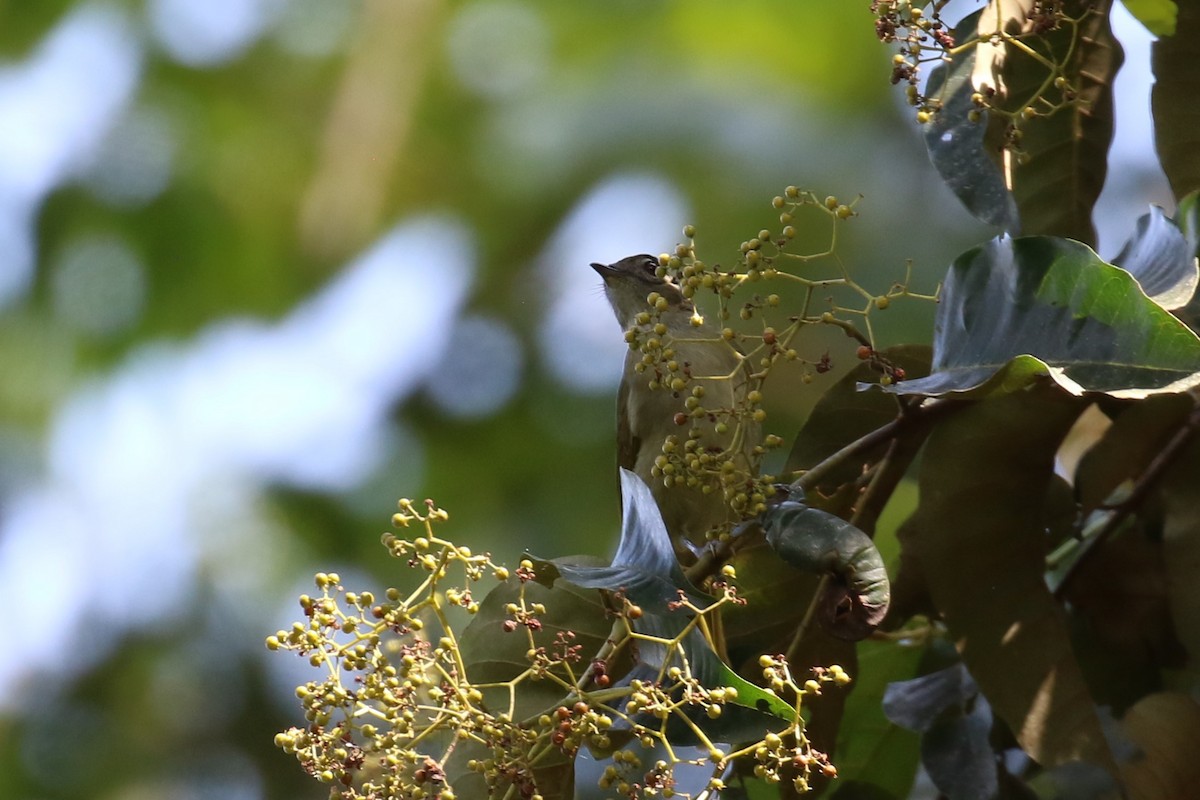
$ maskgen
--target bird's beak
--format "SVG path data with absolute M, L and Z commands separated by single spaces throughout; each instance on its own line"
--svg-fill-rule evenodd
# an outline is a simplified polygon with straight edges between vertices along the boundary
M 590 265 L 601 277 L 605 277 L 611 274 L 615 271 L 611 264 L 609 265 L 596 262 L 592 262 Z

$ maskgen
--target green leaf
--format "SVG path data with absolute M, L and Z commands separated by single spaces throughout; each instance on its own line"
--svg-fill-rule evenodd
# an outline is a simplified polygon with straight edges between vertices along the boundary
M 1156 36 L 1172 36 L 1176 30 L 1176 20 L 1178 9 L 1175 0 L 1122 0 L 1123 4 L 1130 14 L 1145 26 L 1148 31 Z
M 1016 202 L 1006 185 L 1000 168 L 985 150 L 984 139 L 987 131 L 986 112 L 982 113 L 979 121 L 971 122 L 967 115 L 977 108 L 970 98 L 976 91 L 972 78 L 978 47 L 966 47 L 953 55 L 949 64 L 943 64 L 930 73 L 926 94 L 939 98 L 943 106 L 924 128 L 924 139 L 930 159 L 945 183 L 972 215 L 984 222 L 1000 227 L 1011 233 L 1019 233 L 1020 223 Z M 962 20 L 954 31 L 954 40 L 962 43 L 974 35 L 981 12 L 975 12 Z
M 1196 42 L 1200 40 L 1200 7 L 1194 1 L 1179 4 L 1174 35 L 1162 37 L 1152 45 L 1152 66 L 1154 80 L 1151 97 L 1156 150 L 1175 197 L 1180 199 L 1200 189 L 1200 105 L 1195 102 L 1200 87 L 1200 59 L 1196 59 Z
M 1068 631 L 1060 609 L 1044 583 L 1045 529 L 1044 502 L 1057 448 L 1085 404 L 1047 385 L 1024 392 L 993 397 L 961 410 L 942 421 L 929 437 L 919 471 L 920 497 L 914 541 L 931 599 L 942 615 L 968 670 L 990 703 L 994 713 L 1008 724 L 1027 753 L 1045 767 L 1080 759 L 1113 768 L 1102 727 L 1071 649 Z
M 468 679 L 474 685 L 507 683 L 521 676 L 531 665 L 526 654 L 530 647 L 529 635 L 533 637 L 534 646 L 551 648 L 558 633 L 571 632 L 584 653 L 596 653 L 611 632 L 611 623 L 598 591 L 579 588 L 560 580 L 548 587 L 533 581 L 523 584 L 511 579 L 492 588 L 480 604 L 480 608 L 458 639 Z M 494 712 L 512 710 L 513 720 L 525 719 L 551 709 L 563 699 L 565 694 L 560 684 L 547 680 L 535 681 L 526 677 L 511 692 L 505 687 L 482 688 L 486 704 Z M 481 775 L 467 768 L 469 759 L 489 757 L 489 751 L 474 741 L 459 742 L 446 768 L 452 784 L 461 797 L 486 796 L 487 790 Z M 569 800 L 572 796 L 572 762 L 560 751 L 552 750 L 539 760 L 535 775 L 540 793 L 548 800 Z M 520 598 L 523 587 L 526 603 L 542 603 L 547 611 L 540 616 L 541 628 L 528 634 L 525 627 L 506 633 L 501 625 L 509 616 L 504 607 Z
M 889 684 L 913 677 L 925 648 L 887 642 L 867 640 L 859 645 L 860 669 L 844 711 L 835 760 L 838 770 L 838 784 L 860 781 L 869 782 L 893 797 L 908 797 L 919 761 L 919 736 L 890 721 L 883 712 L 883 698 Z
M 1200 381 L 1200 337 L 1151 300 L 1127 271 L 1105 263 L 1087 246 L 1062 238 L 1037 236 L 1014 239 L 1004 236 L 967 251 L 952 263 L 935 320 L 933 373 L 928 378 L 899 382 L 887 390 L 903 394 L 935 395 L 972 392 L 977 395 L 1023 388 L 1046 376 L 1075 394 L 1091 390 L 1128 398 L 1181 389 Z
M 870 634 L 885 616 L 890 598 L 889 580 L 882 558 L 869 537 L 856 527 L 837 517 L 794 500 L 788 500 L 767 510 L 763 515 L 763 528 L 767 541 L 785 562 L 798 569 L 834 576 L 834 590 L 826 593 L 818 606 L 818 618 L 827 631 L 841 638 L 856 641 Z
M 527 654 L 530 646 L 525 627 L 506 633 L 502 625 L 510 616 L 505 609 L 508 603 L 519 601 L 522 586 L 514 578 L 496 586 L 485 596 L 478 610 L 459 638 L 460 650 L 470 681 L 475 684 L 508 682 L 522 674 L 531 666 Z M 550 588 L 532 581 L 523 584 L 526 603 L 542 603 L 547 611 L 539 617 L 541 628 L 531 633 L 535 646 L 551 647 L 559 633 L 573 632 L 575 644 L 581 645 L 584 653 L 596 653 L 608 637 L 612 624 L 599 592 L 574 586 L 559 579 Z M 560 685 L 553 682 L 524 680 L 515 695 L 514 719 L 523 719 L 549 708 L 565 695 Z M 484 696 L 492 710 L 508 710 L 510 694 L 503 689 L 487 689 Z
M 799 570 L 783 562 L 768 544 L 761 542 L 738 550 L 730 562 L 739 576 L 739 595 L 746 604 L 727 604 L 722 609 L 722 623 L 727 650 L 733 665 L 747 665 L 741 670 L 747 674 L 756 674 L 758 656 L 765 652 L 780 652 L 786 648 L 788 639 L 802 620 L 819 583 L 818 575 Z

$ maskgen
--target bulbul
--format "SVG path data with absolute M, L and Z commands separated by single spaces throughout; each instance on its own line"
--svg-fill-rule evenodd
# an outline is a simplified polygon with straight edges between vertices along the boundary
M 659 258 L 642 253 L 610 264 L 591 263 L 603 279 L 605 292 L 619 323 L 627 331 L 633 330 L 641 343 L 655 337 L 663 350 L 674 350 L 667 361 L 675 362 L 678 375 L 687 376 L 686 385 L 678 390 L 671 389 L 672 375 L 657 361 L 638 370 L 645 354 L 632 346 L 626 358 L 618 394 L 617 464 L 633 471 L 649 485 L 678 551 L 684 553 L 703 543 L 708 530 L 735 518 L 715 477 L 706 477 L 697 485 L 664 485 L 664 476 L 655 467 L 668 436 L 678 437 L 675 452 L 683 451 L 693 419 L 686 404 L 696 387 L 702 387 L 700 404 L 711 413 L 698 420 L 702 432 L 692 453 L 706 452 L 717 458 L 732 445 L 737 422 L 720 413 L 733 408 L 746 392 L 748 372 L 738 351 L 724 341 L 719 330 L 701 321 L 692 304 L 673 282 L 657 274 Z M 739 471 L 749 472 L 753 448 L 760 443 L 758 425 L 744 418 L 738 450 L 731 455 Z M 726 432 L 717 433 L 717 422 L 726 421 Z M 656 292 L 657 312 L 647 299 Z

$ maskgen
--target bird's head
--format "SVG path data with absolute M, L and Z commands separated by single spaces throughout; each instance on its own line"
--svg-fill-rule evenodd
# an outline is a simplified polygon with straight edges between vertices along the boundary
M 649 310 L 646 299 L 651 292 L 656 292 L 668 301 L 668 309 L 692 310 L 692 304 L 684 298 L 678 287 L 668 279 L 657 275 L 659 258 L 645 253 L 627 257 L 611 264 L 592 263 L 591 265 L 603 279 L 605 292 L 621 325 L 626 328 L 634 327 L 637 313 Z

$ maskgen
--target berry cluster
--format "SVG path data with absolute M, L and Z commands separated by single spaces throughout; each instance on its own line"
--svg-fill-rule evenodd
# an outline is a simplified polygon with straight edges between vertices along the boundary
M 413 538 L 384 533 L 382 545 L 415 572 L 420 585 L 407 594 L 391 587 L 379 599 L 372 592 L 346 590 L 336 572 L 314 576 L 319 594 L 298 599 L 304 619 L 266 638 L 268 649 L 296 651 L 324 674 L 296 688 L 308 724 L 278 733 L 275 742 L 339 800 L 443 800 L 482 795 L 540 800 L 548 771 L 567 769 L 581 747 L 612 761 L 599 782 L 629 798 L 688 797 L 675 789 L 674 767 L 687 761 L 673 749 L 667 727 L 683 721 L 702 742 L 708 757 L 686 762 L 707 764 L 712 770 L 710 788 L 718 788 L 733 761 L 753 759 L 756 771 L 769 778 L 791 768 L 805 786 L 813 769 L 834 775 L 826 757 L 808 747 L 799 702 L 829 680 L 842 686 L 848 679 L 838 666 L 814 671 L 814 679 L 797 686 L 779 656 L 763 661 L 765 678 L 777 695 L 796 699 L 789 718 L 777 720 L 786 729 L 728 753 L 704 734 L 705 720 L 716 721 L 740 696 L 737 686 L 706 686 L 695 676 L 684 642 L 707 630 L 703 621 L 731 602 L 740 604 L 732 565 L 724 565 L 709 587 L 716 599 L 701 608 L 682 593 L 667 606 L 669 615 L 679 614 L 679 632 L 667 638 L 638 631 L 637 622 L 645 612 L 618 592 L 609 592 L 614 631 L 597 654 L 585 653 L 572 630 L 545 630 L 546 605 L 525 596 L 539 569 L 527 558 L 513 572 L 440 536 L 435 529 L 448 515 L 428 500 L 422 511 L 406 499 L 392 521 L 400 528 L 420 527 Z M 474 682 L 448 612 L 454 607 L 497 626 L 497 634 L 526 637 L 528 667 L 504 683 Z M 518 599 L 501 603 L 472 599 L 473 587 L 488 576 L 505 588 L 515 579 Z M 615 681 L 608 668 L 625 652 L 644 664 L 640 679 Z M 547 686 L 560 690 L 560 699 L 525 719 L 516 713 L 524 698 L 543 698 Z M 657 668 L 646 670 L 642 650 L 652 651 Z
M 919 295 L 908 290 L 912 264 L 907 262 L 905 279 L 881 294 L 869 292 L 853 279 L 836 254 L 838 226 L 857 216 L 857 198 L 849 202 L 790 186 L 770 203 L 779 214 L 779 232 L 763 229 L 740 245 L 736 264 L 728 270 L 697 256 L 695 225 L 683 228 L 687 242 L 660 256 L 659 275 L 670 279 L 690 301 L 707 292 L 714 297 L 721 328 L 706 324 L 698 310 L 692 315 L 695 337 L 673 336 L 662 316 L 671 306 L 659 293 L 651 293 L 633 328 L 624 335 L 629 348 L 642 356 L 634 366 L 638 373 L 650 375 L 649 386 L 682 396 L 684 410 L 676 414 L 675 422 L 688 431 L 665 438 L 651 473 L 665 484 L 712 494 L 718 490 L 739 519 L 763 512 L 775 476 L 758 474 L 763 454 L 784 444 L 780 436 L 759 433 L 767 417 L 763 389 L 767 377 L 779 363 L 796 362 L 805 384 L 834 367 L 828 351 L 802 358 L 799 331 L 810 325 L 835 325 L 859 342 L 889 382 L 903 379 L 903 373 L 888 368 L 874 350 L 870 314 L 887 309 L 895 298 L 908 297 L 936 300 L 936 295 Z M 735 368 L 727 375 L 703 376 L 695 375 L 692 362 L 680 356 L 680 349 L 700 347 L 736 353 Z M 736 302 L 735 294 L 751 285 L 775 281 L 801 287 L 802 297 L 796 312 L 775 322 L 783 302 L 779 292 L 758 293 Z M 814 213 L 830 222 L 829 242 L 805 252 L 796 252 L 801 215 Z M 739 332 L 729 323 L 735 311 L 743 323 L 761 322 L 760 332 Z M 735 390 L 722 392 L 728 404 L 709 402 L 715 391 L 713 381 L 724 381 Z M 831 295 L 837 291 L 859 300 L 860 305 L 842 305 Z M 837 267 L 833 275 L 819 275 L 822 261 Z M 824 293 L 824 311 L 813 308 Z M 714 433 L 722 447 L 713 449 Z M 865 333 L 853 321 L 860 320 Z
M 892 84 L 904 82 L 907 102 L 916 108 L 916 119 L 920 124 L 930 123 L 942 110 L 945 98 L 920 92 L 920 75 L 925 64 L 948 63 L 974 53 L 976 76 L 990 73 L 977 62 L 995 65 L 991 72 L 1004 71 L 1006 62 L 1024 60 L 1045 71 L 1043 79 L 1027 96 L 1013 97 L 1007 87 L 979 83 L 971 98 L 972 107 L 967 113 L 967 121 L 980 124 L 988 111 L 1002 120 L 1000 147 L 1014 156 L 1018 164 L 1028 163 L 1029 156 L 1023 147 L 1023 126 L 1033 120 L 1051 116 L 1062 109 L 1081 105 L 1078 69 L 1068 63 L 1078 51 L 1083 17 L 1076 19 L 1065 14 L 1062 0 L 1037 0 L 1021 18 L 982 17 L 977 33 L 957 43 L 940 15 L 948 0 L 927 3 L 908 0 L 876 0 L 872 3 L 877 37 L 884 43 L 898 44 L 892 63 Z M 1052 47 L 1044 39 L 1061 31 L 1068 39 Z M 1085 9 L 1084 17 L 1093 12 Z

